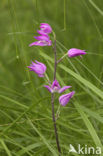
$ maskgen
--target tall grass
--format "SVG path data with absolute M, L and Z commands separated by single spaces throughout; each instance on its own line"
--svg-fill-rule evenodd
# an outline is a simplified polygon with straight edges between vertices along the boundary
M 63 156 L 79 155 L 74 153 L 69 153 L 69 144 L 72 144 L 76 149 L 78 144 L 91 146 L 95 147 L 99 145 L 102 149 L 103 139 L 103 29 L 102 31 L 103 23 L 103 11 L 102 7 L 103 3 L 102 0 L 98 1 L 94 0 L 83 0 L 79 1 L 75 0 L 58 0 L 54 1 L 42 0 L 19 1 L 13 0 L 6 1 L 2 1 L 0 6 L 1 10 L 0 19 L 0 41 L 1 45 L 0 60 L 0 133 L 0 156 L 53 156 L 57 155 L 57 152 L 54 134 L 51 113 L 50 94 L 42 87 L 45 83 L 43 79 L 37 77 L 34 73 L 30 73 L 27 68 L 31 61 L 35 59 L 42 61 L 47 65 L 47 73 L 52 81 L 53 62 L 52 47 L 39 48 L 35 47 L 29 48 L 28 45 L 34 40 L 33 38 L 40 22 L 46 22 L 50 24 L 54 30 L 57 36 L 57 53 L 59 58 L 70 48 L 74 47 L 87 50 L 87 55 L 81 59 L 80 58 L 74 59 L 70 59 L 66 58 L 58 67 L 57 78 L 61 85 L 61 86 L 66 84 L 71 85 L 76 92 L 74 99 L 70 101 L 66 107 L 60 107 L 57 96 L 55 108 L 56 113 L 58 109 L 59 117 L 57 121 L 61 147 Z

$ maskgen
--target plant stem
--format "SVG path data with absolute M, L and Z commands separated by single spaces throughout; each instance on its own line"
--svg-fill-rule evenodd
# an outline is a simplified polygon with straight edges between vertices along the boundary
M 59 143 L 58 134 L 56 124 L 55 114 L 54 107 L 54 102 L 55 96 L 54 98 L 54 93 L 52 93 L 51 96 L 52 112 L 52 117 L 54 125 L 54 128 L 56 140 L 57 147 L 59 154 L 59 156 L 61 156 L 61 151 Z M 55 59 L 54 66 L 54 72 L 53 79 L 55 80 L 56 79 L 56 75 L 57 63 L 56 49 L 56 38 L 55 33 L 53 33 L 54 37 L 54 48 L 53 46 L 54 53 L 54 61 Z
M 51 83 L 47 74 L 45 72 L 45 77 L 44 77 L 50 86 Z
M 68 54 L 67 53 L 63 55 L 57 62 L 57 64 L 63 60 Z
M 58 134 L 56 124 L 55 114 L 54 109 L 54 93 L 52 93 L 51 97 L 52 111 L 52 117 L 54 125 L 54 128 L 56 140 L 57 147 L 59 154 L 59 156 L 61 155 L 61 151 L 59 143 Z
M 56 48 L 56 36 L 54 36 L 55 40 L 54 38 L 54 48 L 53 46 L 54 53 L 54 60 L 55 58 L 54 63 L 54 81 L 56 78 L 56 71 L 57 65 L 57 61 Z

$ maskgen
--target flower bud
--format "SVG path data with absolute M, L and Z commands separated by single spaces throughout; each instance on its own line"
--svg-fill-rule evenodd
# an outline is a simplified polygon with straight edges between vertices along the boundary
M 74 57 L 84 55 L 86 54 L 85 50 L 75 49 L 77 48 L 73 48 L 69 50 L 68 51 L 68 56 L 70 57 Z
M 73 90 L 72 92 L 71 92 L 67 94 L 65 94 L 59 97 L 59 101 L 62 106 L 65 106 L 73 96 L 75 93 Z

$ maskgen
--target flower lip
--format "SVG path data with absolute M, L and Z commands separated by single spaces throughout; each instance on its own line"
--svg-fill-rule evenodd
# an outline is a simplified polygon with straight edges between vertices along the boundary
M 37 30 L 38 34 L 43 35 L 49 35 L 46 33 L 42 30 Z
M 70 48 L 72 49 L 68 50 L 68 56 L 71 57 L 77 57 L 75 56 L 85 55 L 86 54 L 85 50 L 78 49 L 74 48 Z
M 67 94 L 65 94 L 59 97 L 59 103 L 63 106 L 64 106 L 68 103 L 75 93 L 75 91 L 73 91 Z
M 49 37 L 48 35 L 43 35 L 39 36 L 34 36 L 34 38 L 40 41 L 44 41 L 43 40 L 48 42 L 50 38 Z
M 44 85 L 45 89 L 46 87 L 49 92 L 53 93 L 53 91 L 51 87 L 51 86 L 48 85 Z
M 47 40 L 39 40 L 41 41 L 36 41 L 28 45 L 31 47 L 32 46 L 51 46 L 52 45 L 52 41 L 51 40 L 45 41 Z

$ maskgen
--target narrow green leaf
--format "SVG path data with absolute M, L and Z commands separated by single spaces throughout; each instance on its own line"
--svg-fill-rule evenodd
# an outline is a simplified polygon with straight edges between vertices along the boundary
M 8 156 L 12 156 L 8 148 L 5 143 L 1 138 L 0 141 L 6 152 Z
M 94 8 L 103 16 L 103 11 L 91 0 L 89 0 L 89 1 Z
M 93 111 L 92 111 L 84 106 L 82 106 L 80 107 L 84 110 L 83 111 L 89 114 L 89 116 L 91 116 L 100 122 L 103 123 L 103 117 L 102 117 L 97 113 Z
M 53 156 L 58 156 L 58 154 L 56 152 L 50 145 L 46 139 L 38 130 L 30 120 L 28 119 L 29 122 L 32 127 L 37 133 L 41 138 L 50 151 L 52 152 Z
M 0 99 L 1 98 L 5 100 L 9 101 L 16 104 L 16 105 L 20 106 L 24 108 L 29 108 L 23 104 L 22 104 L 19 102 L 15 100 L 10 98 L 3 95 L 0 95 Z
M 87 116 L 84 112 L 81 106 L 76 102 L 74 102 L 74 104 L 77 110 L 80 114 L 89 132 L 94 142 L 97 147 L 101 147 L 102 151 L 103 149 L 103 148 L 100 140 L 93 126 Z M 103 154 L 101 155 L 102 156 L 103 156 Z
M 85 79 L 81 76 L 75 73 L 75 72 L 63 65 L 59 65 L 60 68 L 64 70 L 68 73 L 74 77 L 79 81 L 84 84 L 84 85 L 90 89 L 100 97 L 103 99 L 103 92 L 90 82 L 89 81 Z

